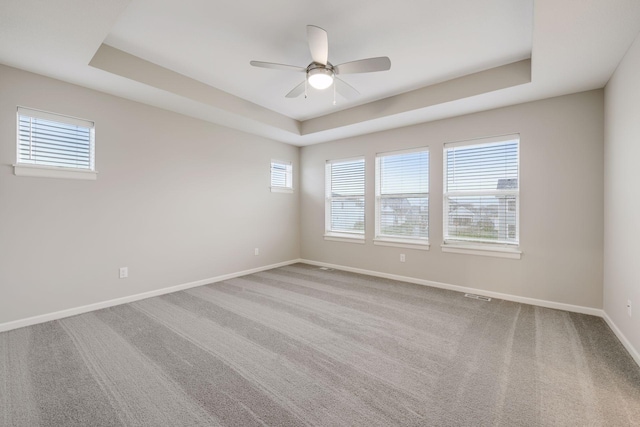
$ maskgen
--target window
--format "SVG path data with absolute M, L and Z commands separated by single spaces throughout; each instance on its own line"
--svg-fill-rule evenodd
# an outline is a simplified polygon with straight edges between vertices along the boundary
M 364 243 L 365 211 L 365 158 L 356 158 L 330 161 L 326 162 L 326 209 L 325 220 L 326 224 L 325 239 L 329 240 L 348 241 L 360 243 Z
M 519 135 L 508 136 L 444 144 L 444 248 L 454 248 L 458 245 L 504 253 L 508 252 L 517 253 L 517 256 L 504 255 L 519 258 L 520 253 L 517 249 L 519 242 Z
M 59 177 L 65 178 L 96 179 L 95 164 L 94 123 L 89 121 L 66 116 L 18 107 L 17 116 L 17 162 L 15 168 L 15 175 Z
M 287 162 L 272 160 L 271 163 L 271 192 L 293 192 L 292 181 L 292 166 L 291 162 Z
M 422 249 L 428 249 L 429 171 L 429 151 L 425 148 L 381 154 L 376 155 L 376 227 L 375 244 L 401 246 L 405 244 L 413 244 Z

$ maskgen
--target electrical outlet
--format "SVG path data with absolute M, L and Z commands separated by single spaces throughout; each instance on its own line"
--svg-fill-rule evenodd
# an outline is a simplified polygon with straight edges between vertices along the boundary
M 627 302 L 627 306 L 628 316 L 631 317 L 632 315 L 632 304 L 631 300 L 628 300 Z
M 128 276 L 128 267 L 121 267 L 119 270 L 119 278 L 122 279 L 127 278 Z
M 405 254 L 400 254 L 400 262 L 405 262 L 406 260 Z
M 255 248 L 254 251 L 254 255 L 257 256 L 259 255 L 259 248 Z

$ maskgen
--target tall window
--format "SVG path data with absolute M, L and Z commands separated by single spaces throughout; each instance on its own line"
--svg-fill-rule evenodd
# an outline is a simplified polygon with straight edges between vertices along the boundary
M 291 162 L 272 160 L 271 163 L 271 192 L 293 192 L 292 181 L 292 166 Z
M 519 244 L 519 135 L 510 135 L 502 137 L 445 144 L 444 152 L 444 243 L 470 243 L 480 245 L 490 244 L 514 247 Z
M 429 179 L 429 151 L 425 148 L 378 154 L 376 160 L 376 244 L 384 244 L 384 242 L 394 242 L 426 245 L 428 241 Z
M 326 221 L 325 238 L 354 239 L 364 241 L 365 215 L 365 162 L 364 158 L 349 159 L 326 161 Z
M 65 173 L 72 172 L 93 172 L 95 178 L 95 159 L 94 126 L 93 122 L 66 116 L 18 107 L 17 116 L 17 155 L 16 174 L 37 175 L 37 172 L 28 172 L 29 169 L 47 169 Z

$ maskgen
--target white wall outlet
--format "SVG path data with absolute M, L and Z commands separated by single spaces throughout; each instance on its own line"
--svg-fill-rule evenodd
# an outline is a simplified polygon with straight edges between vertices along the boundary
M 122 279 L 127 278 L 128 276 L 128 267 L 121 267 L 119 270 L 119 278 Z
M 632 315 L 632 304 L 631 300 L 628 300 L 627 303 L 627 308 L 628 316 L 631 317 Z
M 405 254 L 400 254 L 400 262 L 405 262 L 406 260 Z
M 255 248 L 254 251 L 254 255 L 257 256 L 260 254 L 259 249 L 260 248 Z

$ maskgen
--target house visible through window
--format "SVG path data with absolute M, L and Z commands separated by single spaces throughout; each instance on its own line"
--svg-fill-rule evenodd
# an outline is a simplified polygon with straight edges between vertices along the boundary
M 519 243 L 519 135 L 510 136 L 446 144 L 444 150 L 444 243 L 469 243 L 483 245 L 490 244 L 516 247 Z
M 68 172 L 93 172 L 93 178 L 85 176 L 84 179 L 95 179 L 95 157 L 94 126 L 93 122 L 66 116 L 18 107 L 17 116 L 17 155 L 16 174 L 21 175 L 54 176 L 56 171 L 68 175 L 58 175 L 62 177 L 72 177 Z M 29 169 L 49 169 L 53 175 L 40 172 L 29 172 Z
M 293 183 L 292 166 L 291 162 L 272 160 L 271 163 L 271 190 L 274 192 L 293 192 Z
M 376 156 L 376 243 L 384 242 L 392 242 L 427 245 L 428 241 L 429 181 L 429 151 L 425 148 L 380 154 Z
M 352 159 L 327 161 L 326 167 L 325 238 L 352 239 L 364 241 L 365 213 L 365 158 Z

